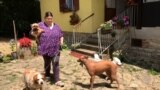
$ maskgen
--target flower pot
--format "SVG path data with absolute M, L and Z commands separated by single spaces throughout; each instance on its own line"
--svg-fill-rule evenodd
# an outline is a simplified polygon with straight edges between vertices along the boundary
M 101 34 L 107 34 L 111 33 L 111 30 L 113 29 L 108 29 L 106 30 L 102 28 L 101 30 Z
M 117 24 L 116 28 L 118 29 L 122 29 L 123 28 L 122 25 Z
M 116 36 L 116 32 L 114 30 L 113 33 L 112 31 L 110 35 L 114 38 Z
M 4 61 L 3 60 L 4 55 L 2 54 L 4 53 L 0 52 L 0 62 Z
M 20 50 L 19 54 L 21 59 L 27 59 L 31 58 L 32 55 L 31 50 L 29 47 L 23 47 L 21 48 L 20 49 Z
M 17 59 L 18 57 L 17 52 L 12 52 L 11 55 L 12 59 Z

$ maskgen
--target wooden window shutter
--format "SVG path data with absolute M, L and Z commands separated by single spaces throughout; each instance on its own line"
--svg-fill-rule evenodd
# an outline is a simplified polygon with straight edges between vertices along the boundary
M 59 5 L 61 13 L 62 12 L 64 11 L 65 0 L 59 0 Z
M 75 9 L 75 11 L 79 10 L 79 0 L 73 0 L 74 5 Z

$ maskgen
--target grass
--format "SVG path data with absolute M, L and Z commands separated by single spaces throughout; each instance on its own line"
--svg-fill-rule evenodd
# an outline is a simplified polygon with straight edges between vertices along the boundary
M 75 87 L 74 88 L 70 88 L 70 90 L 77 90 Z
M 13 82 L 17 79 L 17 75 L 13 74 L 8 76 L 5 78 L 11 82 Z
M 76 85 L 73 85 L 73 87 L 69 89 L 72 90 L 78 90 L 76 87 Z
M 140 71 L 140 69 L 138 69 L 130 65 L 126 65 L 125 67 L 130 73 Z
M 59 68 L 64 68 L 64 65 L 61 65 L 60 63 Z
M 76 72 L 77 72 L 77 69 L 74 69 L 71 71 Z
M 18 71 L 15 72 L 18 74 L 24 74 L 22 72 Z
M 67 81 L 67 79 L 61 79 L 62 83 L 63 82 Z
M 159 73 L 155 70 L 153 68 L 149 70 L 148 69 L 148 73 L 152 75 L 156 75 L 160 74 L 160 73 Z

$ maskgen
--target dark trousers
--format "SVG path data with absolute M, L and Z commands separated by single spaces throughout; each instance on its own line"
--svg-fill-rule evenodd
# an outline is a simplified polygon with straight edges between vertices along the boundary
M 53 69 L 53 76 L 54 82 L 60 81 L 59 80 L 59 64 L 60 52 L 59 54 L 52 57 L 45 55 L 43 56 L 44 62 L 45 75 L 48 77 L 50 77 L 50 73 L 51 65 L 52 63 Z

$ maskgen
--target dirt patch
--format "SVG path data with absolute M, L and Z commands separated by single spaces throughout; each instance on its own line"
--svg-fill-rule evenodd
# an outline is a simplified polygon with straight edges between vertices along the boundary
M 82 68 L 76 60 L 78 59 L 74 57 L 69 55 L 71 51 L 67 50 L 63 50 L 61 55 L 60 62 L 60 76 L 61 80 L 65 83 L 65 86 L 63 87 L 58 87 L 54 85 L 54 84 L 50 82 L 46 82 L 45 87 L 44 85 L 45 90 L 88 90 L 90 81 L 89 80 L 90 78 L 84 66 Z M 43 60 L 41 56 L 37 56 L 30 59 L 22 60 L 24 59 L 14 60 L 9 63 L 0 63 L 0 88 L 3 90 L 22 90 L 24 89 L 24 85 L 22 81 L 22 74 L 25 68 L 34 68 L 38 69 L 38 71 L 42 72 L 44 71 L 43 66 Z M 160 86 L 159 88 L 160 82 L 160 74 L 156 75 L 152 75 L 149 70 L 144 69 L 133 65 L 126 64 L 124 63 L 122 67 L 118 69 L 118 76 L 120 83 L 120 89 L 123 90 L 160 90 Z M 94 90 L 116 90 L 117 85 L 116 83 L 112 84 L 113 89 L 112 87 L 111 89 L 108 85 L 109 82 L 102 78 L 98 77 L 95 78 Z M 9 48 L 5 47 L 8 43 L 5 42 L 3 43 L 0 42 L 0 47 L 2 47 L 4 46 L 6 53 L 9 52 Z
M 9 40 L 11 39 L 0 38 L 0 52 L 4 53 L 5 54 L 10 54 L 11 53 L 11 49 L 9 44 Z

